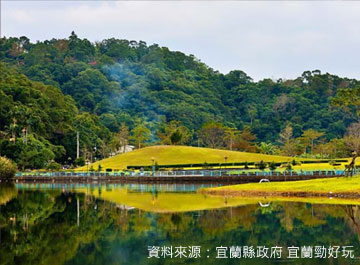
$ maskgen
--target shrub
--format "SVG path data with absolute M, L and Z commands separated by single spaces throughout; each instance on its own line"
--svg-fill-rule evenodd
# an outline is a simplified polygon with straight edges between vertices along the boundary
M 249 169 L 248 162 L 245 162 L 244 169 Z
M 84 166 L 85 164 L 85 158 L 84 157 L 80 157 L 76 159 L 75 162 L 77 166 Z
M 257 168 L 261 170 L 264 170 L 266 167 L 266 162 L 265 164 L 263 160 L 261 160 L 260 163 L 257 164 Z
M 3 157 L 0 157 L 0 178 L 5 179 L 13 178 L 17 170 L 17 167 L 15 163 L 8 159 Z
M 269 162 L 269 167 L 271 171 L 275 170 L 277 167 L 275 162 L 271 162 L 270 164 Z
M 289 171 L 292 170 L 292 165 L 290 163 L 286 165 L 286 169 Z
M 203 164 L 202 168 L 206 170 L 211 169 L 211 166 L 205 161 Z
M 48 164 L 46 167 L 47 170 L 55 171 L 59 171 L 61 169 L 61 165 L 60 164 L 53 161 L 49 163 Z
M 157 162 L 155 162 L 155 170 L 158 171 L 159 170 L 159 166 Z

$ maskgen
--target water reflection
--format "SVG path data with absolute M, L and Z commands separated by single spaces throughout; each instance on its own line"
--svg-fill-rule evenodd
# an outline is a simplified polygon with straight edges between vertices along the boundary
M 360 256 L 360 248 L 359 244 L 360 232 L 359 226 L 360 218 L 359 206 L 315 204 L 292 202 L 273 202 L 267 207 L 261 207 L 256 201 L 243 201 L 243 205 L 231 207 L 231 197 L 226 205 L 222 202 L 225 208 L 214 207 L 207 210 L 185 211 L 150 211 L 122 203 L 124 196 L 128 202 L 138 202 L 134 199 L 137 195 L 142 200 L 150 200 L 143 204 L 150 209 L 153 202 L 152 185 L 139 191 L 139 187 L 90 186 L 66 187 L 33 187 L 25 185 L 0 186 L 0 264 L 189 264 L 218 264 L 219 260 L 215 258 L 217 246 L 280 246 L 284 247 L 309 245 L 314 246 L 347 245 L 354 246 L 356 256 Z M 148 259 L 148 245 L 201 246 L 203 256 L 199 259 Z M 279 261 L 258 259 L 248 260 L 240 260 L 223 259 L 221 264 L 359 264 L 359 260 L 331 259 L 300 259 L 295 262 L 288 260 Z M 162 197 L 170 204 L 181 202 L 172 200 L 172 196 L 192 196 L 193 205 L 207 203 L 199 200 L 198 194 L 192 192 L 184 193 L 157 190 L 157 200 L 161 200 L 161 205 L 155 201 L 156 209 L 184 208 L 177 205 L 167 206 Z M 180 197 L 190 201 L 192 197 Z M 218 203 L 210 199 L 209 204 Z M 205 256 L 209 248 L 209 259 Z
M 127 183 L 109 184 L 78 183 L 17 183 L 16 185 L 17 189 L 48 189 L 64 189 L 68 190 L 79 189 L 88 189 L 92 190 L 105 188 L 106 190 L 110 191 L 114 189 L 125 189 L 129 191 L 138 192 L 154 192 L 154 190 L 157 192 L 169 192 L 173 193 L 180 192 L 192 193 L 196 192 L 200 188 L 206 188 L 222 186 L 222 184 L 200 184 L 198 183 L 194 184 L 182 183 L 184 184 L 174 183 L 167 183 L 163 184 L 159 183 L 153 184 Z

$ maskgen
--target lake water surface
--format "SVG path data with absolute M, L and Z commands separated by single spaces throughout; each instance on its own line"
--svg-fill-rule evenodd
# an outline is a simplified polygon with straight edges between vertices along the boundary
M 359 206 L 330 204 L 313 204 L 301 202 L 285 202 L 254 199 L 213 197 L 196 193 L 197 189 L 209 185 L 173 184 L 149 185 L 130 184 L 126 185 L 96 185 L 74 184 L 70 185 L 48 184 L 16 184 L 0 186 L 0 264 L 169 264 L 360 264 L 360 243 L 360 213 Z

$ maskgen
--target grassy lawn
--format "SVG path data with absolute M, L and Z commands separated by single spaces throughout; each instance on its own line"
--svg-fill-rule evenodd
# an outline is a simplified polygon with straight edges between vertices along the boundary
M 275 195 L 284 196 L 296 196 L 296 194 L 300 194 L 300 196 L 317 196 L 323 194 L 331 195 L 329 193 L 336 194 L 347 195 L 347 194 L 355 197 L 360 196 L 360 177 L 345 177 L 326 179 L 319 179 L 302 181 L 286 182 L 278 182 L 266 183 L 268 182 L 258 183 L 244 184 L 205 189 L 200 191 L 204 193 L 223 195 L 237 195 L 241 196 L 262 195 L 277 196 Z
M 150 166 L 152 163 L 152 157 L 159 165 L 170 164 L 180 164 L 203 163 L 205 162 L 210 163 L 224 163 L 224 157 L 227 156 L 227 163 L 236 162 L 258 162 L 262 160 L 265 162 L 277 162 L 292 161 L 294 158 L 283 156 L 278 156 L 232 151 L 207 148 L 203 148 L 184 146 L 151 146 L 123 154 L 122 154 L 96 162 L 92 164 L 94 169 L 97 169 L 100 163 L 103 168 L 124 169 L 129 165 L 146 165 Z M 87 166 L 76 169 L 79 170 L 86 170 Z

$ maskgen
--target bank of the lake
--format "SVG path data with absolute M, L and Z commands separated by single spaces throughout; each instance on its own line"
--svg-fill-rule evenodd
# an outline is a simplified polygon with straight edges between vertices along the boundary
M 270 182 L 256 183 L 235 185 L 204 189 L 199 190 L 200 193 L 213 195 L 232 196 L 240 196 L 245 197 L 253 196 L 280 197 L 329 197 L 352 198 L 360 198 L 360 176 L 354 177 L 344 177 L 328 179 L 320 179 L 290 182 L 278 182 L 274 183 Z

